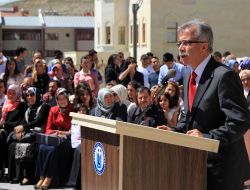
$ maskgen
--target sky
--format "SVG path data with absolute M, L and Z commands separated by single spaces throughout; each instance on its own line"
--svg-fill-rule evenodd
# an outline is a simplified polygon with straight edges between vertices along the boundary
M 11 3 L 16 1 L 20 1 L 18 0 L 0 0 L 0 6 L 5 5 L 3 4 Z

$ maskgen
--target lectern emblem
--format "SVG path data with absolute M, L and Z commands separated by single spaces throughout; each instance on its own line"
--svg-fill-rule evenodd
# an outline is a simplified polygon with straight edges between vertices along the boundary
M 93 155 L 93 160 L 94 168 L 96 172 L 98 175 L 102 175 L 104 173 L 105 167 L 105 163 L 106 165 L 105 160 L 106 162 L 105 157 L 105 152 L 103 146 L 100 142 L 96 142 L 94 146 Z

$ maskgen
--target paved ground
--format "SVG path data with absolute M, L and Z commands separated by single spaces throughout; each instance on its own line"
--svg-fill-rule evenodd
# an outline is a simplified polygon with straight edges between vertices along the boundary
M 33 185 L 21 186 L 18 184 L 12 184 L 0 182 L 0 190 L 34 190 L 34 186 Z M 63 189 L 64 190 L 74 190 L 71 188 L 62 188 L 58 189 L 55 190 L 61 190 Z

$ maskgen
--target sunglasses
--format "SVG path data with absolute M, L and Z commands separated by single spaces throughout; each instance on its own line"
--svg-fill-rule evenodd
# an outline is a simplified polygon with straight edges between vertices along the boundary
M 36 95 L 33 93 L 29 93 L 31 94 L 27 94 L 26 97 L 32 97 Z

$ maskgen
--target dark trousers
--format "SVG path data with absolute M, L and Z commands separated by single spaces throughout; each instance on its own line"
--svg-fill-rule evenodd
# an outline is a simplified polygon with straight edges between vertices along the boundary
M 4 172 L 4 164 L 7 159 L 7 146 L 6 142 L 7 138 L 7 134 L 5 130 L 4 129 L 0 129 L 0 170 L 3 170 Z
M 69 176 L 70 170 L 72 163 L 72 152 L 71 143 L 68 139 L 66 141 L 57 146 L 41 145 L 39 147 L 36 170 L 36 176 L 41 177 L 39 176 L 47 177 L 51 177 L 53 180 L 53 184 L 57 186 L 60 185 L 60 186 L 66 184 L 67 181 Z
M 79 187 L 81 186 L 80 182 L 81 184 L 81 147 L 80 145 L 74 149 L 74 152 L 72 165 L 69 177 L 67 184 L 69 186 Z
M 42 144 L 39 147 L 38 155 L 37 160 L 36 171 L 35 173 L 37 177 L 43 176 L 44 177 L 52 177 L 52 172 L 50 168 L 49 167 L 53 153 L 55 148 L 54 146 L 50 146 Z

